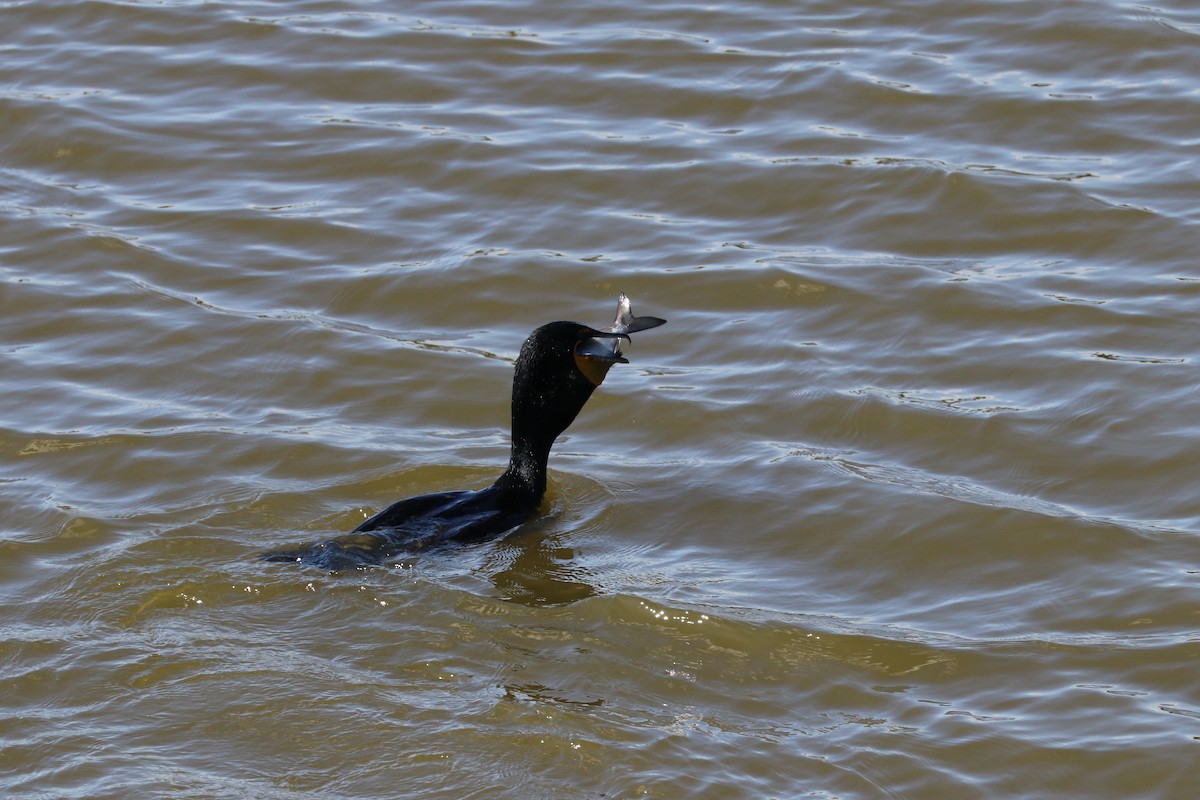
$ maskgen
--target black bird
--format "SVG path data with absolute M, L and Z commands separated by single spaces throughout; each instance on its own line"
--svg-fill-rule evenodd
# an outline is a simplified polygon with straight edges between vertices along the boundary
M 333 572 L 379 564 L 395 555 L 416 552 L 445 541 L 470 542 L 494 536 L 516 527 L 535 515 L 546 490 L 548 456 L 555 440 L 572 422 L 614 363 L 629 363 L 620 350 L 620 339 L 630 339 L 628 334 L 662 325 L 666 320 L 654 317 L 634 317 L 626 294 L 620 294 L 616 321 L 602 331 L 574 322 L 554 322 L 539 327 L 525 340 L 515 365 L 512 398 L 512 447 L 508 469 L 490 486 L 481 490 L 442 492 L 400 500 L 362 523 L 349 534 L 322 542 L 267 553 L 261 557 L 266 561 L 301 562 Z

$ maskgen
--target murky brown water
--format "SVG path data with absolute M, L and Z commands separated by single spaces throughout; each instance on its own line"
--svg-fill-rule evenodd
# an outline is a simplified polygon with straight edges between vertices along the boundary
M 37 2 L 0 3 L 0 523 L 0 786 L 6 796 L 46 798 L 1193 798 L 1200 745 L 1200 502 L 1198 188 L 1200 14 L 1193 6 L 1079 2 L 645 4 L 293 2 Z M 388 568 L 337 576 L 254 560 L 263 549 L 339 533 L 401 496 L 488 484 L 506 461 L 510 364 L 527 332 L 553 318 L 607 324 L 619 289 L 670 325 L 642 335 L 555 450 L 546 515 L 503 541 L 441 549 Z

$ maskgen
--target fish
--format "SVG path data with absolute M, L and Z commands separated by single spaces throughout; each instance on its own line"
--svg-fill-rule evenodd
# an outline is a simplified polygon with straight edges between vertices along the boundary
M 582 356 L 614 360 L 617 363 L 628 363 L 620 349 L 621 339 L 629 340 L 629 334 L 651 329 L 665 324 L 667 320 L 652 316 L 637 316 L 633 314 L 630 300 L 626 293 L 620 292 L 618 299 L 616 317 L 612 323 L 600 331 L 615 335 L 611 337 L 588 339 L 576 352 Z

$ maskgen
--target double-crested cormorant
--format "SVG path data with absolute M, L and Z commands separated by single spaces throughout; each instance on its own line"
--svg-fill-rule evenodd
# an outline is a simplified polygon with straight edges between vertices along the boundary
M 575 322 L 554 322 L 539 327 L 525 340 L 515 365 L 512 398 L 512 448 L 508 469 L 490 486 L 481 490 L 441 492 L 400 500 L 362 523 L 350 534 L 322 542 L 266 553 L 263 557 L 267 561 L 300 562 L 331 571 L 377 565 L 394 556 L 419 551 L 449 539 L 464 543 L 501 534 L 528 520 L 537 511 L 546 489 L 548 457 L 554 441 L 571 423 L 614 363 L 629 363 L 620 350 L 620 339 L 630 339 L 628 334 L 665 324 L 665 320 L 654 317 L 634 317 L 627 296 L 620 294 L 616 321 L 602 331 Z

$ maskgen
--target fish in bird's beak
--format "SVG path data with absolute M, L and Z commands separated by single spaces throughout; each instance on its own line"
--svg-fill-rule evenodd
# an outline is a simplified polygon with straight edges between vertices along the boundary
M 633 316 L 629 299 L 623 292 L 619 295 L 617 313 L 614 322 L 602 330 L 591 330 L 575 347 L 575 360 L 581 371 L 597 386 L 601 383 L 609 368 L 616 363 L 629 363 L 620 350 L 620 339 L 630 341 L 629 334 L 646 330 L 666 324 L 666 320 L 651 316 Z
M 616 319 L 604 331 L 622 334 L 629 334 L 646 330 L 666 324 L 666 320 L 658 317 L 648 316 L 637 317 L 632 313 L 630 301 L 627 295 L 623 292 L 619 295 Z

